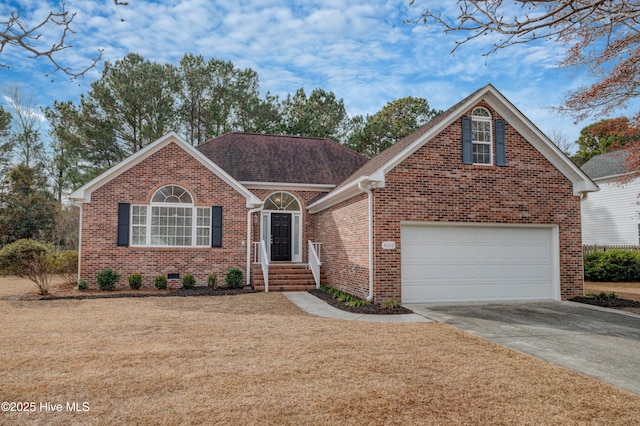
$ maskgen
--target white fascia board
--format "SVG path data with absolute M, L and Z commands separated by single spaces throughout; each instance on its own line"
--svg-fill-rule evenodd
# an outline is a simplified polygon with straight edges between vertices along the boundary
M 178 135 L 173 130 L 147 146 L 111 168 L 70 194 L 70 199 L 77 202 L 86 203 L 90 203 L 92 192 L 101 187 L 136 165 L 140 163 L 171 143 L 175 143 L 208 169 L 247 199 L 246 207 L 251 207 L 259 205 L 263 202 L 257 197 L 253 193 L 243 186 L 222 169 L 197 150 Z
M 594 192 L 599 190 L 598 186 L 577 166 L 543 133 L 525 116 L 499 92 L 491 87 L 482 98 L 488 102 L 503 118 L 566 177 L 573 183 L 573 195 L 578 196 L 586 192 Z
M 341 202 L 349 199 L 362 192 L 359 188 L 359 184 L 367 181 L 371 181 L 368 176 L 364 176 L 335 191 L 330 193 L 326 196 L 308 206 L 307 209 L 310 213 L 316 213 L 333 206 Z
M 619 179 L 625 176 L 634 175 L 632 174 L 636 174 L 639 172 L 624 172 L 626 173 L 622 173 L 611 175 L 595 178 L 592 180 L 596 183 L 614 179 Z
M 384 187 L 384 176 L 402 162 L 415 152 L 426 143 L 445 129 L 458 119 L 462 114 L 468 110 L 478 102 L 485 97 L 485 91 L 479 91 L 475 96 L 469 99 L 465 103 L 460 105 L 457 109 L 453 111 L 445 118 L 419 137 L 402 151 L 386 163 L 375 172 L 371 174 L 371 177 L 383 182 L 382 187 Z M 487 86 L 487 91 L 492 89 L 492 86 Z
M 296 183 L 274 182 L 243 181 L 238 182 L 248 189 L 262 189 L 285 190 L 307 191 L 322 192 L 326 192 L 330 191 L 336 187 L 336 185 L 330 184 L 318 184 Z

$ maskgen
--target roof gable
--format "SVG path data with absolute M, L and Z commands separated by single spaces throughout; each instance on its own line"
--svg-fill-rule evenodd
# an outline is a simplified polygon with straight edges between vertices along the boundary
M 76 190 L 69 195 L 72 201 L 87 203 L 90 202 L 92 192 L 121 175 L 123 173 L 148 158 L 170 144 L 174 143 L 186 152 L 234 189 L 246 198 L 248 207 L 258 205 L 262 202 L 255 195 L 236 180 L 220 167 L 205 156 L 189 144 L 174 132 L 170 132 L 100 175 Z
M 231 132 L 199 145 L 196 149 L 240 182 L 258 182 L 323 185 L 336 186 L 368 161 L 366 157 L 347 148 L 335 141 L 323 138 L 272 135 L 249 133 Z
M 623 175 L 630 172 L 626 162 L 630 154 L 625 150 L 619 150 L 597 155 L 588 160 L 581 168 L 591 179 L 599 179 Z
M 573 195 L 579 195 L 584 192 L 597 191 L 598 186 L 565 155 L 531 122 L 494 87 L 489 84 L 468 96 L 411 134 L 396 143 L 372 159 L 349 177 L 325 197 L 309 206 L 310 211 L 315 212 L 327 208 L 353 196 L 360 192 L 359 188 L 364 182 L 370 187 L 384 187 L 385 175 L 391 170 L 450 125 L 479 102 L 484 100 L 566 177 L 573 183 Z

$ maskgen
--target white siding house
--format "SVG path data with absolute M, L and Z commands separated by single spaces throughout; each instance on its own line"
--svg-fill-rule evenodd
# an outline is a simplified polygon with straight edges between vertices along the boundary
M 600 191 L 590 193 L 581 203 L 583 245 L 597 244 L 606 245 L 640 245 L 640 207 L 638 195 L 640 194 L 640 176 L 629 179 L 630 175 L 626 163 L 627 154 L 623 151 L 616 151 L 592 157 L 581 169 L 600 187 Z

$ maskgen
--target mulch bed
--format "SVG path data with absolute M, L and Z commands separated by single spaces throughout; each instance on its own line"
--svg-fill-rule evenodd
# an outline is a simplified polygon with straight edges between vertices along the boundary
M 570 299 L 571 301 L 593 305 L 602 307 L 613 308 L 640 308 L 640 302 L 633 300 L 626 299 L 620 298 L 600 298 L 584 296 L 582 297 L 577 297 Z
M 385 308 L 379 304 L 373 303 L 358 307 L 350 307 L 344 302 L 339 301 L 331 295 L 315 288 L 314 290 L 309 290 L 309 293 L 319 298 L 332 306 L 342 310 L 354 313 L 361 314 L 391 315 L 396 314 L 410 314 L 414 312 L 401 306 Z
M 208 287 L 196 287 L 192 289 L 187 289 L 181 288 L 173 290 L 158 290 L 152 291 L 122 290 L 108 291 L 88 290 L 86 294 L 48 295 L 39 296 L 39 300 L 77 300 L 92 299 L 115 298 L 146 297 L 180 297 L 203 296 L 220 296 L 244 294 L 256 292 L 251 287 L 241 288 L 222 288 L 212 289 Z

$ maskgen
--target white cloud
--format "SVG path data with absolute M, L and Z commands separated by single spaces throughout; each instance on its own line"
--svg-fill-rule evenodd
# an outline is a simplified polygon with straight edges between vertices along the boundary
M 571 80 L 571 73 L 554 67 L 563 52 L 558 46 L 545 44 L 519 46 L 498 52 L 486 58 L 480 55 L 490 49 L 494 37 L 488 36 L 462 46 L 453 57 L 449 54 L 461 34 L 445 36 L 440 27 L 402 23 L 419 16 L 425 1 L 409 8 L 407 0 L 374 0 L 358 4 L 345 0 L 176 0 L 130 1 L 128 6 L 116 7 L 113 3 L 100 0 L 66 0 L 67 10 L 78 12 L 73 27 L 76 32 L 69 40 L 74 48 L 60 54 L 60 61 L 79 69 L 88 65 L 99 49 L 104 49 L 104 59 L 114 62 L 132 51 L 149 60 L 177 64 L 185 53 L 201 54 L 206 58 L 230 60 L 240 68 L 250 67 L 258 72 L 263 93 L 269 91 L 283 97 L 303 86 L 308 92 L 318 87 L 334 92 L 338 98 L 343 98 L 349 114 L 372 114 L 389 102 L 408 95 L 427 98 L 432 107 L 445 109 L 485 84 L 492 83 L 503 92 L 544 131 L 549 127 L 562 127 L 572 134 L 578 134 L 570 118 L 557 118 L 545 106 L 560 103 L 567 88 L 575 87 L 584 81 L 581 74 Z M 45 60 L 27 60 L 21 52 L 7 48 L 0 57 L 0 61 L 13 66 L 11 70 L 0 69 L 0 86 L 19 83 L 34 89 L 39 103 L 46 105 L 56 100 L 76 100 L 100 74 L 101 66 L 89 73 L 85 79 L 72 83 L 60 73 L 53 76 L 54 82 L 41 71 L 52 68 Z M 38 10 L 40 14 L 60 6 L 57 0 L 19 0 L 25 11 Z M 457 2 L 429 2 L 451 16 L 456 12 Z M 6 15 L 9 6 L 0 3 L 0 16 Z

